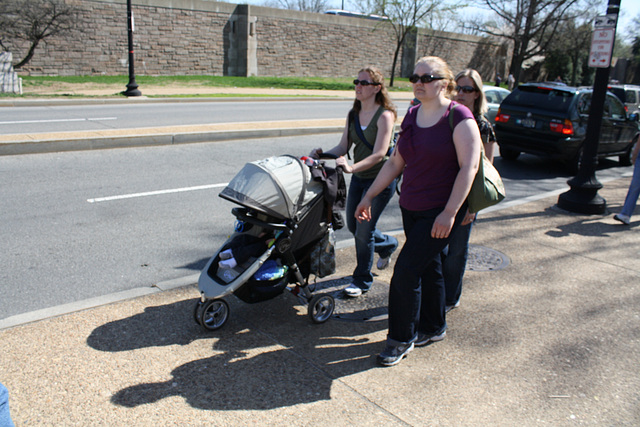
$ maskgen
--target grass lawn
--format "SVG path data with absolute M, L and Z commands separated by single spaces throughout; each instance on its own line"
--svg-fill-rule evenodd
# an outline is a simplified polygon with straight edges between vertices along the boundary
M 136 76 L 136 82 L 141 88 L 153 86 L 158 87 L 180 86 L 191 87 L 214 87 L 261 88 L 320 90 L 353 90 L 353 77 L 335 78 L 329 78 L 311 77 L 307 78 L 297 77 L 245 77 L 211 76 L 197 75 L 199 76 Z M 68 88 L 72 92 L 73 85 L 82 86 L 91 86 L 114 87 L 114 96 L 119 95 L 120 90 L 124 91 L 128 80 L 128 74 L 118 76 L 22 76 L 23 96 L 40 95 L 44 90 L 60 87 Z M 402 92 L 411 91 L 411 85 L 406 78 L 396 78 L 394 84 L 396 85 L 388 90 Z M 10 94 L 0 94 L 0 96 L 18 97 L 20 95 Z M 205 97 L 221 95 L 202 95 L 188 95 Z M 65 94 L 60 96 L 81 96 Z

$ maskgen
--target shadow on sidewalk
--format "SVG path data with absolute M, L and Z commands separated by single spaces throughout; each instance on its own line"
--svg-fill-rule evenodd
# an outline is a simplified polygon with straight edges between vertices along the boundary
M 155 402 L 170 396 L 182 396 L 192 407 L 208 410 L 268 409 L 330 399 L 333 380 L 370 369 L 375 366 L 374 355 L 381 350 L 382 342 L 370 340 L 370 334 L 387 329 L 387 322 L 347 322 L 334 319 L 319 325 L 311 324 L 306 315 L 306 308 L 296 305 L 297 298 L 287 294 L 258 304 L 246 304 L 230 300 L 232 317 L 225 327 L 213 332 L 204 331 L 193 319 L 193 310 L 197 300 L 191 299 L 161 306 L 146 308 L 142 313 L 95 328 L 87 340 L 88 345 L 97 350 L 108 352 L 123 352 L 148 348 L 181 345 L 185 352 L 194 351 L 186 345 L 198 340 L 212 341 L 212 357 L 199 358 L 174 368 L 169 381 L 136 384 L 116 392 L 112 397 L 112 403 L 125 407 L 134 407 Z M 360 310 L 364 319 L 372 310 L 371 301 Z M 351 306 L 346 309 L 353 316 L 359 313 Z M 143 352 L 140 363 L 145 363 Z

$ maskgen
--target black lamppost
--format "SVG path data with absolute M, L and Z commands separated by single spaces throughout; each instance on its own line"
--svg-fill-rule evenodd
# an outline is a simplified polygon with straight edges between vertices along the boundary
M 597 154 L 608 81 L 610 66 L 605 68 L 597 68 L 596 73 L 585 139 L 578 174 L 567 182 L 571 189 L 559 196 L 557 205 L 561 208 L 573 212 L 587 214 L 603 214 L 606 210 L 606 200 L 597 193 L 604 186 L 596 179 L 595 172 L 597 164 Z M 615 15 L 616 24 L 619 11 L 620 0 L 609 0 L 607 11 L 607 15 Z
M 131 0 L 127 0 L 128 33 L 128 48 L 129 78 L 129 82 L 126 86 L 127 90 L 122 93 L 126 96 L 141 96 L 141 92 L 138 89 L 138 85 L 135 80 L 134 65 L 133 37 L 133 17 L 131 7 Z

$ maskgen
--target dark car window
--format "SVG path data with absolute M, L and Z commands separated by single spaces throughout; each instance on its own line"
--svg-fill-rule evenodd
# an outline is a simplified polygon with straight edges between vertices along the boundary
M 485 95 L 488 103 L 500 103 L 498 94 L 494 92 L 489 91 L 485 93 Z
M 610 92 L 617 96 L 622 102 L 626 102 L 625 99 L 625 90 L 622 88 L 615 88 L 609 87 L 608 90 Z
M 534 107 L 543 110 L 554 112 L 561 112 L 566 111 L 574 98 L 575 94 L 571 92 L 551 88 L 542 86 L 520 86 L 507 97 L 504 102 L 508 104 Z
M 578 103 L 578 113 L 582 115 L 588 115 L 590 111 L 591 105 L 592 94 L 590 93 L 583 93 Z
M 624 106 L 618 98 L 611 96 L 607 96 L 606 102 L 606 106 L 605 111 L 612 119 L 618 120 L 622 120 L 626 119 L 626 116 Z
M 634 104 L 638 102 L 637 99 L 636 92 L 632 90 L 628 90 L 626 93 L 626 102 L 629 103 Z

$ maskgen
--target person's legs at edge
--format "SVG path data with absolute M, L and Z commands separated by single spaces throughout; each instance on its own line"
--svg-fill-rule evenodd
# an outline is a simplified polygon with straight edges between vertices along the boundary
M 442 272 L 444 279 L 446 291 L 446 295 L 445 304 L 447 308 L 456 306 L 459 302 L 462 289 L 462 284 L 468 257 L 468 245 L 473 222 L 469 224 L 460 226 L 453 232 L 447 248 L 443 251 L 442 260 Z
M 4 385 L 0 383 L 0 426 L 5 427 L 14 427 L 14 424 L 12 420 L 10 415 L 9 404 L 9 395 L 8 391 Z
M 636 206 L 638 198 L 640 195 L 640 158 L 635 161 L 633 174 L 632 178 L 625 200 L 623 207 L 620 214 L 630 218 L 632 215 Z

